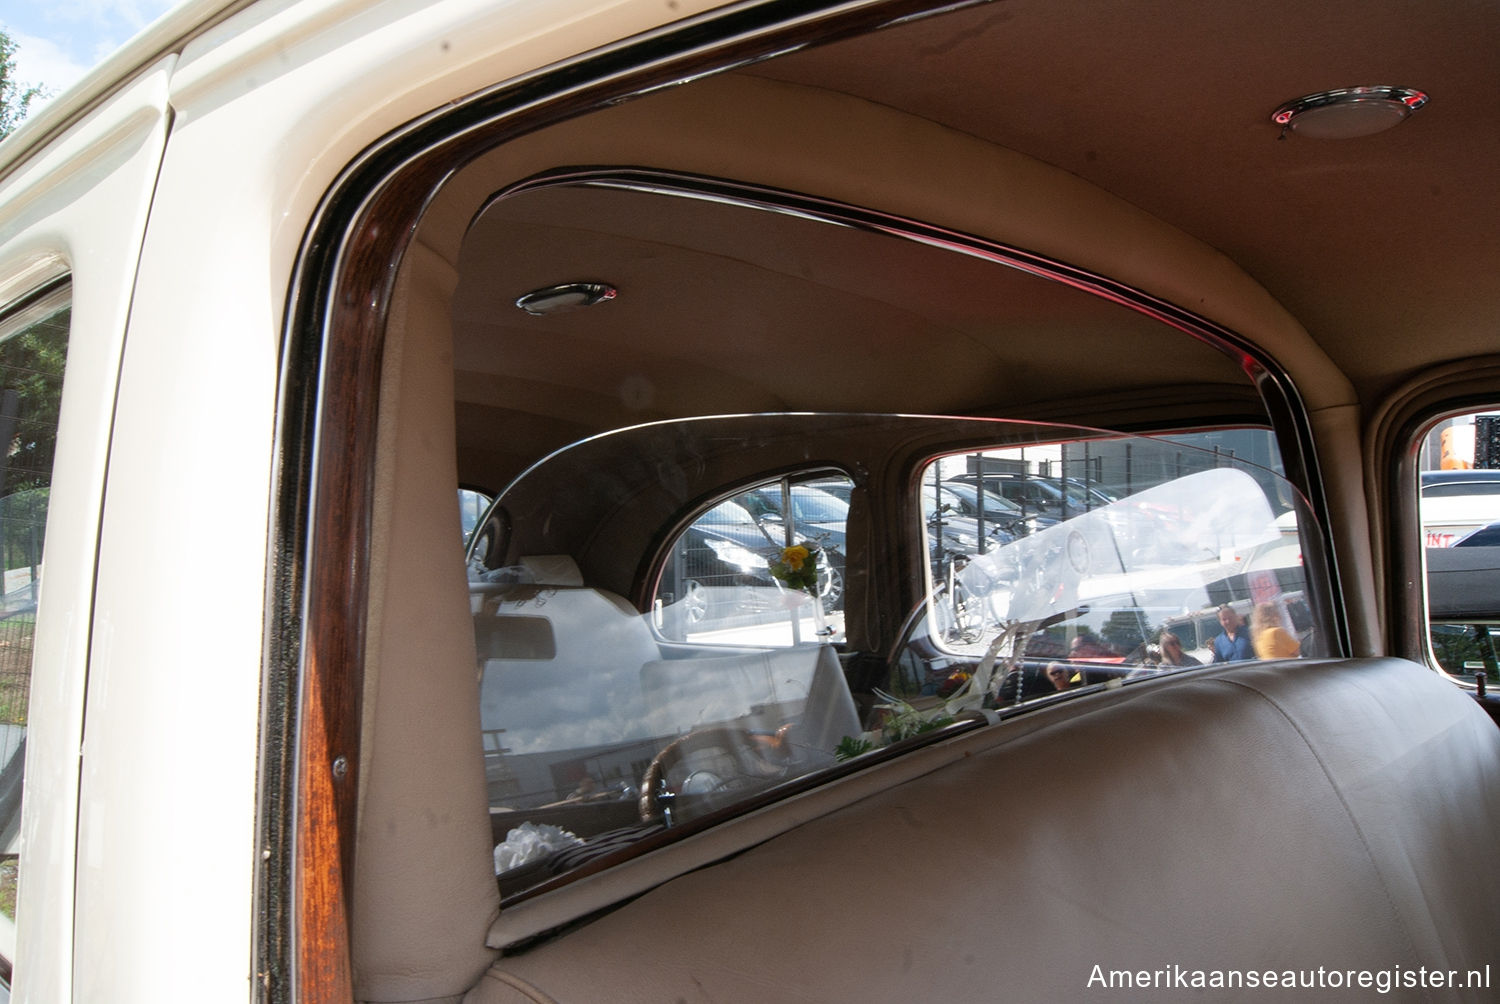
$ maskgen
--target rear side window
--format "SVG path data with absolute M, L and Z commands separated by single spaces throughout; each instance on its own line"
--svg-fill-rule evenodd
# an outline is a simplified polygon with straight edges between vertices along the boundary
M 1500 637 L 1500 411 L 1486 410 L 1444 417 L 1428 428 L 1419 441 L 1418 505 L 1427 574 L 1428 637 L 1432 659 L 1448 674 L 1470 681 L 1482 672 L 1490 683 L 1498 681 L 1496 640 Z
M 16 890 L 23 863 L 19 839 L 32 660 L 32 648 L 43 569 L 43 554 L 70 315 L 70 287 L 45 294 L 0 321 L 0 502 L 0 554 L 3 558 L 3 589 L 0 593 L 0 957 L 14 959 Z
M 1164 438 L 1109 438 L 977 451 L 942 457 L 924 468 L 918 488 L 926 533 L 930 588 L 927 615 L 914 623 L 893 687 L 892 718 L 911 727 L 946 720 L 963 710 L 1004 708 L 1094 686 L 1115 686 L 1131 680 L 1216 662 L 1293 659 L 1325 652 L 1302 566 L 1303 513 L 1294 490 L 1279 475 L 1274 441 L 1267 431 L 1251 429 Z M 1056 489 L 1056 497 L 1074 499 L 1071 516 L 1019 515 L 996 500 L 1004 488 Z M 965 487 L 980 505 L 969 509 L 949 503 L 954 487 Z M 1230 439 L 1239 451 L 1202 448 L 1210 438 Z

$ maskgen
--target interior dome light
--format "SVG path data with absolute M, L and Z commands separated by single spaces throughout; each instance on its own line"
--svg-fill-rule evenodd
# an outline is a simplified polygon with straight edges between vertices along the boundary
M 615 298 L 619 291 L 611 285 L 594 282 L 574 282 L 533 290 L 517 298 L 514 305 L 530 314 L 539 316 L 587 307 Z
M 1389 86 L 1371 86 L 1331 90 L 1309 95 L 1284 103 L 1272 114 L 1272 121 L 1282 127 L 1281 139 L 1289 132 L 1311 139 L 1345 139 L 1375 134 L 1398 125 L 1429 100 L 1424 92 L 1409 88 Z

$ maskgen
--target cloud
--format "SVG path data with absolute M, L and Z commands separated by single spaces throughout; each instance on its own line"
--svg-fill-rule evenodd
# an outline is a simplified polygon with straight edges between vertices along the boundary
M 81 61 L 50 39 L 13 31 L 10 36 L 17 45 L 15 56 L 17 82 L 22 86 L 41 85 L 52 95 L 56 95 L 83 76 L 92 65 Z
M 107 33 L 118 36 L 119 41 L 123 41 L 175 5 L 175 0 L 61 0 L 55 0 L 48 8 L 47 20 L 61 24 L 93 25 L 106 26 Z
M 38 4 L 5 17 L 3 26 L 17 46 L 15 57 L 18 82 L 24 85 L 40 84 L 54 96 L 69 87 L 147 25 L 176 5 L 177 0 L 55 0 L 47 5 Z

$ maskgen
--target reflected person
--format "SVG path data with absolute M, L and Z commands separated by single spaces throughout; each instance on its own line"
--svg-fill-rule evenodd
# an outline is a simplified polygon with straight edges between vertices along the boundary
M 1285 628 L 1281 612 L 1274 603 L 1263 603 L 1255 607 L 1252 628 L 1254 652 L 1259 659 L 1279 659 L 1294 658 L 1300 656 L 1300 641 Z
M 1169 631 L 1162 631 L 1159 640 L 1160 659 L 1159 666 L 1188 667 L 1201 665 L 1198 659 L 1185 653 L 1180 640 L 1177 635 Z
M 1045 668 L 1045 677 L 1057 691 L 1071 689 L 1073 673 L 1072 669 L 1063 663 L 1059 662 L 1051 662 Z
M 1212 663 L 1220 663 L 1247 660 L 1255 658 L 1250 636 L 1239 614 L 1229 604 L 1219 606 L 1218 619 L 1223 631 L 1212 640 Z

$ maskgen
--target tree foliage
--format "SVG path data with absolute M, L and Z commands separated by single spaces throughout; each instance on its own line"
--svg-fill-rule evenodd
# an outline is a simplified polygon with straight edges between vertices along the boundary
M 39 564 L 50 491 L 70 313 L 67 307 L 40 318 L 0 343 L 0 448 L 4 451 L 0 458 L 0 560 L 6 570 Z
M 50 96 L 42 86 L 21 84 L 16 78 L 16 66 L 14 58 L 17 45 L 5 30 L 0 28 L 0 140 L 11 132 L 26 118 L 33 102 Z

